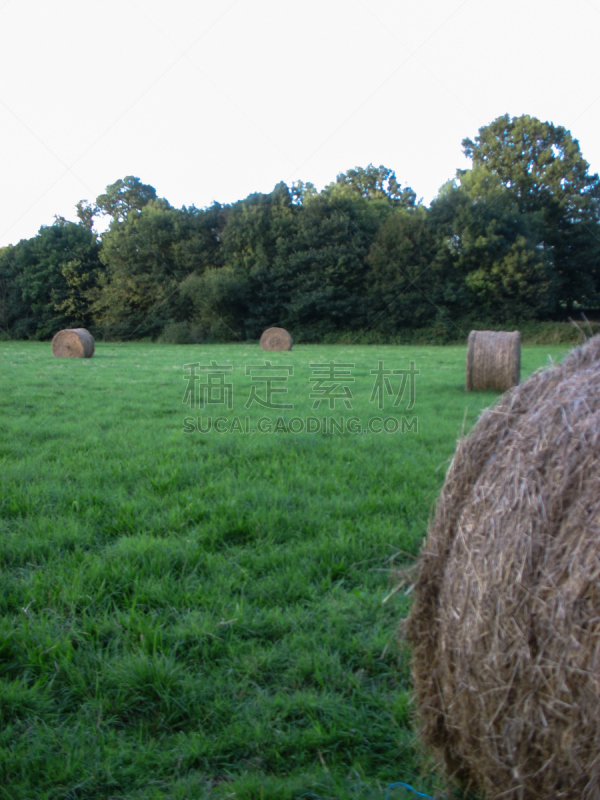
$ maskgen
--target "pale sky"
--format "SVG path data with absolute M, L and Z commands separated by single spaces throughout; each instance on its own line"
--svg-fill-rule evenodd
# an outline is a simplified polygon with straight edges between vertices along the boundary
M 76 220 L 75 203 L 85 198 L 91 201 L 109 184 L 130 174 L 139 177 L 175 206 L 233 202 L 255 191 L 270 192 L 277 182 L 311 181 L 320 189 L 351 167 L 382 164 L 394 170 L 399 181 L 429 203 L 442 184 L 467 165 L 460 141 L 505 112 L 515 116 L 526 113 L 568 128 L 578 141 L 593 173 L 600 170 L 600 0 L 411 0 L 169 0 L 0 0 L 0 246 L 35 235 L 41 225 L 51 225 L 55 214 Z

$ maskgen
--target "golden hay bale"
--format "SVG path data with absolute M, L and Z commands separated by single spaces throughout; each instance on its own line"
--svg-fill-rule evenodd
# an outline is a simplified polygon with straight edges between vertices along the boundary
M 600 793 L 600 336 L 596 336 L 557 366 L 537 373 L 484 412 L 472 432 L 457 445 L 420 559 L 420 570 L 406 631 L 413 650 L 413 675 L 424 740 L 442 759 L 449 774 L 486 793 L 487 800 L 597 799 Z
M 88 358 L 93 356 L 95 347 L 92 335 L 85 328 L 75 328 L 73 329 L 64 329 L 55 334 L 52 340 L 52 352 L 55 357 Z
M 468 345 L 466 367 L 466 391 L 481 391 L 490 390 L 503 392 L 517 385 L 520 379 L 520 362 L 521 344 L 519 332 L 471 331 L 468 338 Z
M 260 345 L 263 350 L 273 351 L 292 350 L 293 341 L 291 336 L 285 329 L 278 327 L 270 327 L 263 332 L 260 339 Z

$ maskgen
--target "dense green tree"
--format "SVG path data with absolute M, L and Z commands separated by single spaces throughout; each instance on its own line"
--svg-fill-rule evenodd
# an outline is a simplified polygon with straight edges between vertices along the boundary
M 284 183 L 278 183 L 270 194 L 255 193 L 232 206 L 223 235 L 223 247 L 222 256 L 225 263 L 243 274 L 250 275 L 271 268 L 275 261 L 281 254 L 281 250 L 294 228 L 294 212 L 291 192 Z
M 22 293 L 18 281 L 20 267 L 17 256 L 19 250 L 18 246 L 9 245 L 0 249 L 0 338 L 22 338 L 27 335 L 29 328 L 34 329 L 34 318 L 28 319 L 31 315 L 31 311 L 22 298 Z
M 448 276 L 441 273 L 440 263 L 436 261 L 436 239 L 428 223 L 428 211 L 420 206 L 412 210 L 398 208 L 388 215 L 378 232 L 369 250 L 368 261 L 370 268 L 368 285 L 369 309 L 369 328 L 387 332 L 405 328 L 421 328 L 444 316 L 445 284 Z
M 232 207 L 223 235 L 222 262 L 232 268 L 244 287 L 245 304 L 243 330 L 247 337 L 256 337 L 269 324 L 289 325 L 299 334 L 312 339 L 326 332 L 355 329 L 365 324 L 368 312 L 366 300 L 367 274 L 369 270 L 366 259 L 373 236 L 398 199 L 379 192 L 394 175 L 378 174 L 379 185 L 371 173 L 373 192 L 368 197 L 349 182 L 334 183 L 319 194 L 311 184 L 296 184 L 290 191 L 285 184 L 278 184 L 271 194 L 254 194 Z M 391 181 L 392 191 L 396 191 L 395 178 Z M 366 171 L 352 175 L 357 180 Z
M 386 214 L 391 213 L 390 207 L 384 202 L 370 202 L 356 193 L 324 191 L 317 195 L 306 198 L 297 216 L 295 236 L 291 242 L 284 262 L 279 264 L 276 277 L 286 298 L 283 319 L 292 329 L 302 331 L 305 337 L 313 340 L 326 333 L 356 330 L 366 326 L 368 318 L 367 286 L 369 269 L 366 258 L 373 239 Z
M 293 183 L 290 191 L 293 203 L 300 206 L 306 199 L 317 195 L 318 191 L 314 185 L 310 182 L 297 181 Z
M 190 328 L 200 328 L 203 338 L 234 339 L 246 339 L 245 321 L 248 315 L 251 296 L 249 278 L 235 271 L 230 267 L 209 268 L 201 274 L 195 273 L 188 276 L 180 285 L 181 295 L 191 304 L 192 312 L 189 316 Z
M 16 338 L 46 338 L 61 328 L 89 325 L 91 321 L 89 295 L 97 283 L 102 268 L 99 259 L 99 249 L 95 236 L 82 226 L 58 217 L 52 226 L 43 226 L 35 237 L 28 240 L 22 240 L 15 246 L 4 250 L 0 259 L 0 270 L 3 274 L 5 305 L 3 313 L 4 323 Z
M 219 262 L 220 237 L 224 224 L 224 210 L 216 204 L 206 211 L 190 208 L 174 209 L 163 198 L 147 202 L 137 213 L 130 213 L 121 220 L 115 220 L 102 238 L 101 260 L 106 266 L 106 273 L 96 294 L 93 310 L 96 320 L 108 336 L 125 337 L 157 335 L 167 323 L 188 320 L 193 312 L 192 306 L 178 290 L 178 285 L 191 273 L 199 275 L 209 266 Z
M 534 214 L 540 227 L 540 246 L 547 250 L 555 268 L 559 286 L 557 300 L 569 313 L 576 303 L 587 306 L 597 304 L 600 287 L 599 250 L 600 236 L 600 178 L 589 173 L 589 165 L 581 155 L 579 144 L 565 128 L 525 115 L 513 118 L 504 115 L 480 130 L 475 140 L 465 139 L 463 143 L 465 155 L 473 159 L 473 168 L 482 167 L 495 175 L 517 200 L 519 212 L 524 215 Z
M 192 273 L 201 274 L 209 267 L 221 266 L 223 262 L 221 250 L 223 232 L 228 218 L 229 208 L 216 202 L 206 209 L 198 209 L 193 206 L 181 208 L 181 213 L 185 219 L 185 225 L 182 219 L 181 237 L 174 245 L 174 260 L 178 273 L 187 275 Z
M 281 324 L 308 341 L 328 334 L 374 328 L 388 333 L 426 325 L 440 331 L 470 320 L 502 323 L 541 318 L 600 301 L 600 181 L 580 155 L 578 144 L 565 129 L 528 117 L 510 118 L 506 115 L 480 130 L 475 140 L 464 139 L 465 153 L 473 159 L 473 169 L 458 171 L 456 180 L 448 183 L 428 209 L 417 203 L 414 191 L 400 186 L 393 171 L 383 166 L 349 169 L 319 193 L 311 183 L 278 184 L 270 194 L 255 193 L 233 205 L 174 209 L 149 186 L 131 175 L 113 183 L 92 204 L 82 200 L 77 206 L 78 225 L 60 218 L 31 239 L 0 250 L 0 335 L 46 338 L 59 327 L 96 324 L 105 335 L 124 338 L 160 335 L 181 341 L 205 338 L 256 338 L 267 325 Z M 97 240 L 93 221 L 100 214 L 110 217 L 109 229 Z
M 223 234 L 222 262 L 233 269 L 234 273 L 244 280 L 247 290 L 247 308 L 244 319 L 244 329 L 248 337 L 258 337 L 266 325 L 281 323 L 288 296 L 288 289 L 281 277 L 295 238 L 298 209 L 294 204 L 291 192 L 284 183 L 279 183 L 270 194 L 255 193 L 232 206 Z
M 120 179 L 106 188 L 106 192 L 96 198 L 96 208 L 94 213 L 100 213 L 110 216 L 114 222 L 122 222 L 131 211 L 140 211 L 150 202 L 157 199 L 156 191 L 152 186 L 142 183 L 139 178 L 127 175 L 124 179 Z M 84 205 L 86 201 L 82 201 L 78 206 L 78 214 L 84 224 L 89 215 L 89 206 Z
M 402 189 L 396 178 L 394 171 L 382 165 L 378 167 L 369 164 L 366 168 L 356 167 L 338 175 L 335 182 L 329 185 L 328 190 L 334 195 L 348 193 L 361 197 L 367 200 L 382 200 L 395 207 L 411 208 L 415 205 L 416 193 L 409 187 Z
M 96 205 L 89 204 L 86 199 L 79 201 L 76 205 L 76 212 L 81 225 L 91 232 L 93 230 L 94 218 L 98 210 Z
M 435 264 L 441 268 L 444 276 L 443 298 L 454 318 L 467 317 L 498 322 L 547 317 L 555 307 L 559 282 L 554 265 L 541 239 L 539 213 L 521 213 L 515 195 L 502 183 L 497 175 L 482 167 L 460 173 L 459 183 L 449 182 L 431 205 L 429 223 L 437 241 Z

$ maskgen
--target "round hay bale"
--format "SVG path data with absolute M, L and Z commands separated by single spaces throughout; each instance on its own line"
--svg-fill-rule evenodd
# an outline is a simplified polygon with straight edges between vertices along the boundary
M 469 334 L 466 367 L 466 391 L 483 391 L 490 390 L 503 392 L 517 385 L 520 379 L 520 364 L 521 342 L 519 332 L 474 331 Z
M 95 348 L 93 336 L 85 328 L 76 328 L 72 329 L 64 329 L 55 334 L 52 340 L 52 352 L 55 357 L 84 358 L 89 358 L 93 356 Z
M 293 341 L 291 336 L 285 329 L 278 327 L 270 327 L 263 332 L 260 339 L 260 345 L 263 350 L 274 351 L 292 350 Z
M 415 600 L 405 628 L 413 652 L 413 676 L 424 740 L 443 761 L 449 774 L 485 793 L 488 800 L 539 800 L 553 798 L 588 800 L 600 797 L 600 493 L 600 336 L 596 336 L 557 366 L 537 373 L 482 414 L 472 432 L 458 443 L 420 559 L 420 572 L 414 588 Z

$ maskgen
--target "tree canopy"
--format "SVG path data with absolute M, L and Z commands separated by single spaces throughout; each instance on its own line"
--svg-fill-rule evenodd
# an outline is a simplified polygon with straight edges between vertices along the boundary
M 114 222 L 122 222 L 131 211 L 139 211 L 150 202 L 157 199 L 156 190 L 152 186 L 142 183 L 139 178 L 132 176 L 127 176 L 122 180 L 120 179 L 107 187 L 106 192 L 96 198 L 94 213 L 100 213 L 110 216 Z M 83 209 L 79 217 L 83 222 L 90 213 Z
M 101 269 L 99 258 L 100 249 L 94 235 L 81 225 L 58 218 L 52 226 L 42 226 L 37 236 L 0 251 L 0 284 L 4 284 L 4 301 L 1 316 L 4 329 L 19 338 L 48 338 L 59 328 L 85 326 L 92 324 L 91 293 L 97 283 Z
M 577 141 L 565 128 L 527 116 L 503 115 L 462 144 L 473 165 L 445 184 L 428 209 L 409 186 L 402 186 L 391 168 L 371 164 L 342 172 L 320 192 L 311 182 L 279 183 L 268 193 L 254 193 L 231 205 L 173 208 L 152 186 L 131 175 L 113 182 L 92 203 L 82 199 L 76 206 L 78 223 L 59 218 L 32 238 L 0 250 L 0 335 L 18 338 L 47 338 L 60 327 L 82 325 L 107 338 L 161 337 L 175 341 L 201 341 L 212 338 L 255 339 L 270 324 L 292 328 L 295 338 L 313 341 L 339 334 L 370 331 L 382 336 L 426 328 L 442 339 L 475 324 L 515 325 L 523 320 L 565 319 L 577 308 L 600 308 L 600 181 L 583 157 Z M 98 215 L 110 219 L 109 227 L 99 236 L 93 226 Z
M 416 193 L 409 187 L 402 189 L 396 178 L 395 172 L 383 166 L 375 167 L 370 163 L 367 168 L 357 167 L 337 176 L 335 183 L 331 184 L 328 189 L 332 194 L 348 192 L 368 200 L 381 200 L 395 207 L 414 207 L 416 199 Z
M 600 274 L 598 264 L 600 233 L 600 180 L 597 174 L 590 174 L 589 165 L 580 152 L 579 144 L 565 128 L 525 115 L 514 118 L 504 115 L 480 130 L 475 140 L 463 139 L 464 154 L 473 159 L 473 169 L 484 168 L 496 176 L 515 198 L 521 215 L 528 216 L 539 231 L 540 247 L 546 249 L 556 272 L 560 302 L 570 311 L 577 305 L 589 306 L 597 304 Z

